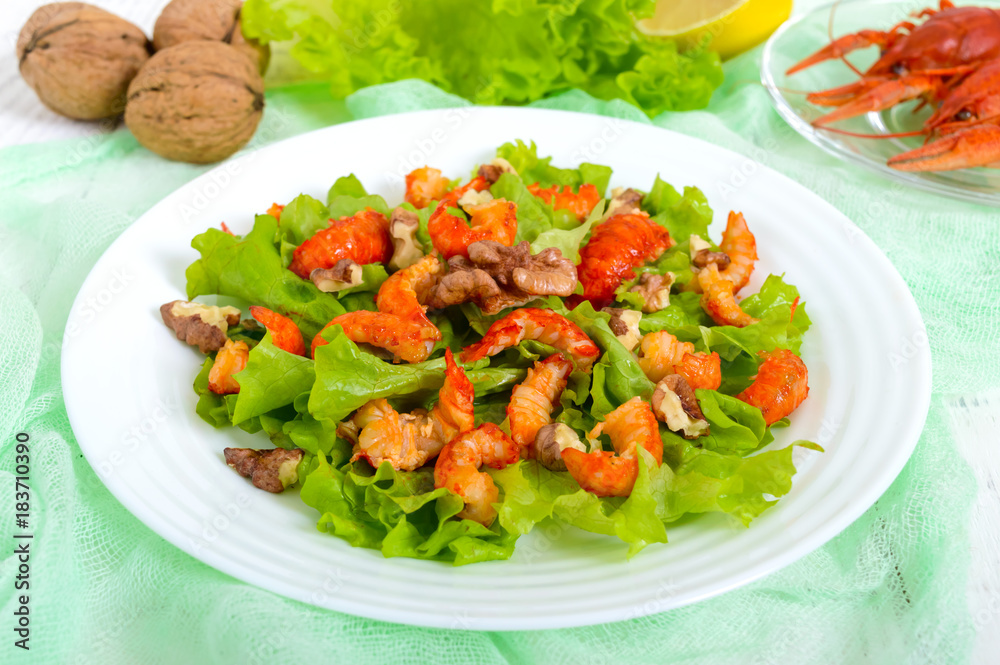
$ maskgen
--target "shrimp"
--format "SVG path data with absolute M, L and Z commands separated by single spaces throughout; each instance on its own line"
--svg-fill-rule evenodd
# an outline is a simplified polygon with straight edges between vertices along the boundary
M 578 326 L 553 310 L 533 308 L 521 308 L 494 322 L 480 341 L 463 349 L 462 356 L 463 362 L 471 362 L 488 356 L 492 356 L 527 339 L 538 340 L 570 354 L 582 370 L 588 372 L 600 353 L 599 348 Z
M 582 298 L 578 296 L 572 299 L 576 304 L 584 299 L 592 302 L 596 309 L 606 306 L 613 300 L 614 292 L 625 279 L 632 279 L 635 275 L 633 269 L 648 261 L 656 259 L 667 249 L 675 244 L 666 229 L 650 219 L 646 214 L 617 214 L 595 227 L 588 243 L 580 252 L 581 262 L 578 268 L 579 279 L 585 290 Z
M 483 464 L 499 470 L 517 461 L 520 453 L 518 445 L 494 423 L 485 423 L 473 430 L 460 435 L 445 446 L 438 456 L 434 472 L 435 488 L 446 488 L 462 498 L 466 506 L 457 514 L 459 518 L 473 520 L 488 527 L 492 524 L 497 514 L 492 504 L 498 502 L 499 492 L 490 475 L 479 470 Z
M 309 279 L 311 272 L 317 268 L 330 269 L 342 259 L 350 259 L 359 264 L 384 263 L 390 259 L 393 252 L 393 243 L 389 231 L 389 220 L 382 214 L 369 208 L 350 217 L 343 217 L 335 221 L 331 221 L 327 228 L 319 230 L 294 250 L 292 261 L 288 268 L 303 279 Z
M 341 325 L 346 336 L 356 343 L 364 343 L 388 350 L 400 359 L 408 363 L 420 362 L 428 358 L 435 345 L 441 338 L 441 333 L 436 327 L 423 325 L 417 321 L 386 313 L 359 310 L 335 317 L 322 330 L 337 325 Z M 318 333 L 313 339 L 311 351 L 314 358 L 318 348 L 328 343 Z
M 441 270 L 441 264 L 436 257 L 426 256 L 418 262 L 395 273 L 382 284 L 376 297 L 377 312 L 362 310 L 346 313 L 331 320 L 323 330 L 333 325 L 341 325 L 346 336 L 356 343 L 366 343 L 389 350 L 396 356 L 408 362 L 419 362 L 426 359 L 442 336 L 440 330 L 429 320 L 420 301 L 433 285 L 435 277 Z M 318 334 L 313 340 L 312 352 L 327 342 Z
M 674 367 L 681 362 L 685 354 L 694 354 L 695 350 L 694 343 L 678 341 L 675 336 L 666 331 L 657 331 L 646 334 L 640 342 L 639 365 L 643 372 L 652 382 L 657 383 L 667 375 L 675 373 Z
M 493 199 L 477 205 L 470 205 L 466 209 L 472 219 L 468 222 L 450 213 L 448 209 L 458 207 L 458 200 L 469 190 L 482 191 L 488 188 L 488 182 L 482 177 L 477 177 L 467 184 L 448 193 L 440 202 L 428 220 L 428 231 L 435 249 L 447 259 L 460 254 L 468 259 L 468 245 L 480 240 L 492 240 L 507 246 L 513 245 L 517 231 L 517 205 L 504 199 Z
M 573 192 L 571 187 L 565 186 L 561 189 L 556 185 L 543 189 L 538 182 L 527 186 L 531 194 L 552 205 L 554 209 L 568 210 L 576 215 L 578 221 L 584 221 L 601 199 L 600 195 L 596 187 L 589 183 L 581 185 L 577 193 Z
M 405 201 L 420 209 L 425 208 L 433 201 L 442 199 L 447 192 L 450 185 L 449 179 L 443 177 L 441 170 L 425 166 L 414 170 L 407 174 L 405 179 L 406 185 Z
M 808 395 L 808 371 L 802 360 L 790 350 L 782 349 L 762 354 L 763 361 L 758 368 L 758 372 L 752 384 L 735 397 L 760 409 L 767 425 L 771 425 L 794 411 Z
M 434 327 L 433 323 L 426 317 L 425 309 L 421 304 L 436 281 L 436 277 L 442 270 L 441 262 L 435 256 L 427 255 L 412 265 L 396 272 L 380 286 L 376 299 L 376 306 L 380 312 L 397 315 L 403 318 L 421 322 L 425 326 Z
M 702 289 L 701 305 L 705 312 L 719 325 L 729 325 L 737 327 L 744 327 L 760 321 L 743 311 L 734 296 L 735 284 L 721 274 L 716 264 L 709 264 L 698 273 L 698 281 Z
M 657 421 L 650 406 L 638 397 L 634 397 L 607 415 L 605 421 L 596 425 L 588 434 L 592 446 L 598 445 L 598 450 L 588 453 L 569 447 L 562 450 L 562 458 L 569 472 L 582 488 L 598 496 L 627 496 L 631 493 L 638 475 L 638 456 L 637 447 L 641 447 L 651 454 L 658 467 L 662 462 L 663 446 L 659 433 Z M 611 439 L 615 453 L 599 450 L 598 438 L 602 432 L 607 433 Z
M 574 365 L 562 353 L 558 353 L 535 363 L 533 369 L 529 369 L 525 380 L 513 389 L 507 412 L 512 437 L 522 451 L 527 451 L 535 439 L 540 428 L 552 422 L 551 414 L 567 383 L 567 379 Z
M 675 373 L 683 377 L 688 383 L 692 389 L 699 389 L 717 390 L 721 385 L 722 376 L 721 371 L 721 358 L 717 352 L 706 353 L 702 352 L 685 353 L 680 363 L 674 366 Z
M 244 342 L 227 339 L 223 347 L 219 350 L 209 373 L 209 380 L 208 387 L 212 392 L 222 395 L 239 393 L 240 387 L 232 375 L 242 371 L 246 366 L 249 354 L 249 346 Z
M 260 306 L 250 306 L 249 310 L 254 319 L 261 323 L 271 333 L 273 345 L 289 353 L 296 355 L 305 355 L 305 346 L 302 333 L 292 320 L 282 315 Z
M 755 237 L 749 230 L 742 213 L 731 211 L 728 217 L 726 228 L 722 235 L 722 241 L 718 247 L 729 257 L 731 263 L 723 270 L 719 270 L 720 274 L 734 284 L 734 294 L 739 292 L 748 282 L 753 271 L 755 262 L 757 258 Z
M 431 412 L 431 417 L 442 434 L 442 445 L 461 433 L 472 430 L 474 426 L 474 387 L 465 374 L 463 369 L 456 364 L 451 349 L 446 349 L 445 358 L 446 362 L 445 381 L 439 393 L 439 400 Z
M 445 379 L 439 394 L 439 401 L 429 414 L 421 408 L 408 414 L 400 414 L 384 399 L 372 400 L 361 407 L 347 424 L 338 428 L 338 433 L 355 441 L 355 447 L 351 462 L 364 457 L 374 468 L 387 461 L 396 469 L 409 471 L 417 468 L 439 454 L 444 445 L 460 434 L 470 431 L 474 428 L 474 388 L 464 372 L 454 361 L 451 351 L 447 349 Z
M 716 353 L 695 352 L 693 343 L 678 341 L 675 336 L 664 330 L 645 334 L 640 344 L 639 365 L 645 375 L 654 383 L 658 383 L 665 377 L 672 374 L 679 374 L 685 378 L 692 388 L 718 389 L 721 384 L 721 357 Z

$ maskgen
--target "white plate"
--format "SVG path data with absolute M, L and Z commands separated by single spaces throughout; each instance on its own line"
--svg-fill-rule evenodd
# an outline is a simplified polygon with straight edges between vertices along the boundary
M 304 602 L 377 619 L 428 626 L 480 629 L 541 629 L 609 622 L 666 610 L 722 593 L 789 564 L 831 539 L 873 504 L 904 466 L 922 430 L 930 394 L 930 362 L 923 323 L 905 283 L 872 242 L 837 210 L 801 186 L 747 158 L 699 140 L 646 125 L 588 115 L 539 110 L 486 108 L 419 112 L 338 125 L 284 141 L 222 165 L 168 196 L 122 234 L 95 266 L 76 299 L 64 339 L 62 378 L 68 414 L 84 454 L 105 484 L 129 510 L 168 541 L 234 577 Z M 256 490 L 223 463 L 225 446 L 268 446 L 267 439 L 236 430 L 216 431 L 197 417 L 191 384 L 201 362 L 198 352 L 176 341 L 159 320 L 159 304 L 184 296 L 184 268 L 198 256 L 188 245 L 193 235 L 224 220 L 238 233 L 250 229 L 252 213 L 304 192 L 322 197 L 336 177 L 354 172 L 368 187 L 394 201 L 402 200 L 404 172 L 430 162 L 452 177 L 466 175 L 504 142 L 518 138 L 532 140 L 560 166 L 590 161 L 614 166 L 612 185 L 649 186 L 658 172 L 670 183 L 702 187 L 716 212 L 713 236 L 717 238 L 730 207 L 744 212 L 757 239 L 761 259 L 748 292 L 752 292 L 769 272 L 784 273 L 801 291 L 814 323 L 802 351 L 810 372 L 811 394 L 773 446 L 804 438 L 820 442 L 828 452 L 796 451 L 799 470 L 791 493 L 746 530 L 720 515 L 709 515 L 669 529 L 670 544 L 651 546 L 627 563 L 622 542 L 568 528 L 541 528 L 520 540 L 512 559 L 457 568 L 434 562 L 385 558 L 377 551 L 355 548 L 314 528 L 318 515 L 292 492 L 276 496 Z

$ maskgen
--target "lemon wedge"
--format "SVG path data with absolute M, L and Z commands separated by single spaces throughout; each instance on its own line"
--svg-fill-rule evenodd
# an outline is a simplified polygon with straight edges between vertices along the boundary
M 712 36 L 710 48 L 718 52 L 723 59 L 732 57 L 762 42 L 789 17 L 793 0 L 658 0 L 654 15 L 638 22 L 637 28 L 646 35 L 669 37 L 687 45 L 697 44 L 706 33 Z

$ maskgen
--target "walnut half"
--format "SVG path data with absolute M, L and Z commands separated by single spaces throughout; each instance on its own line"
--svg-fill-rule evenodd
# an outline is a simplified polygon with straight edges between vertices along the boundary
M 601 311 L 610 314 L 609 327 L 616 337 L 629 351 L 633 351 L 639 344 L 642 338 L 639 327 L 642 316 L 640 312 L 632 309 L 604 307 Z
M 567 296 L 573 293 L 577 282 L 576 267 L 555 248 L 548 248 L 536 255 L 531 255 L 529 243 L 525 240 L 513 247 L 507 247 L 495 241 L 479 241 L 468 245 L 469 260 L 459 255 L 449 260 L 449 271 L 431 291 L 428 300 L 430 307 L 437 309 L 466 302 L 475 302 L 485 313 L 494 314 L 507 307 L 520 306 L 539 296 L 550 295 Z
M 643 297 L 644 303 L 641 310 L 646 313 L 651 313 L 659 311 L 669 306 L 670 302 L 670 289 L 675 279 L 672 273 L 661 275 L 650 273 L 643 273 L 640 277 L 638 283 L 628 290 L 637 293 Z
M 494 184 L 500 177 L 504 173 L 512 173 L 517 176 L 517 173 L 513 166 L 506 160 L 500 157 L 493 159 L 491 163 L 480 166 L 477 175 L 483 178 L 490 185 Z
M 530 448 L 530 454 L 538 460 L 545 467 L 554 471 L 565 471 L 567 468 L 561 456 L 562 451 L 568 448 L 572 448 L 587 453 L 588 449 L 574 429 L 563 423 L 550 423 L 540 428 Z
M 305 453 L 300 449 L 287 450 L 280 448 L 268 450 L 258 450 L 246 448 L 224 448 L 225 462 L 243 477 L 250 478 L 253 485 L 258 488 L 273 493 L 280 493 L 287 487 L 298 481 L 298 465 Z
M 612 192 L 612 197 L 603 216 L 604 220 L 619 214 L 639 214 L 642 212 L 640 206 L 643 196 L 642 192 L 632 189 L 615 188 Z
M 664 422 L 671 431 L 681 433 L 686 439 L 693 439 L 709 434 L 709 424 L 701 410 L 693 390 L 683 376 L 672 374 L 665 377 L 656 387 L 651 400 L 653 411 L 658 420 Z
M 226 333 L 229 327 L 238 325 L 240 320 L 240 310 L 231 306 L 222 307 L 206 305 L 200 303 L 175 300 L 160 306 L 160 312 L 164 323 L 175 332 L 177 338 L 193 346 L 198 346 L 201 352 L 206 354 L 218 351 L 227 341 Z
M 337 292 L 361 284 L 363 276 L 362 266 L 350 259 L 342 259 L 329 269 L 316 268 L 311 271 L 310 278 L 317 288 L 321 291 L 329 293 Z
M 394 248 L 393 253 L 388 265 L 391 270 L 400 270 L 414 264 L 424 256 L 424 252 L 418 244 L 416 236 L 419 224 L 419 219 L 417 213 L 398 206 L 392 213 L 389 228 Z

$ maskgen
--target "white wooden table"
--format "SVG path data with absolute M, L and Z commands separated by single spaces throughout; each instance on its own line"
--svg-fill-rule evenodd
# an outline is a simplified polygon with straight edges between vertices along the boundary
M 977 631 L 977 641 L 973 662 L 982 665 L 994 665 L 1000 661 L 1000 521 L 1000 390 L 991 394 L 949 398 L 947 405 L 953 433 L 961 452 L 975 470 L 979 489 L 970 524 L 972 564 L 968 588 L 969 605 Z M 57 115 L 42 105 L 20 77 L 15 52 L 16 39 L 20 28 L 35 9 L 45 3 L 39 0 L 2 0 L 0 28 L 3 44 L 0 48 L 0 147 L 17 144 L 87 136 L 99 131 L 94 123 L 73 121 Z M 156 18 L 168 0 L 93 0 L 96 4 L 133 22 L 151 35 Z M 796 4 L 796 14 L 823 3 L 827 0 L 799 0 Z M 983 362 L 1000 362 L 995 358 L 984 358 Z

